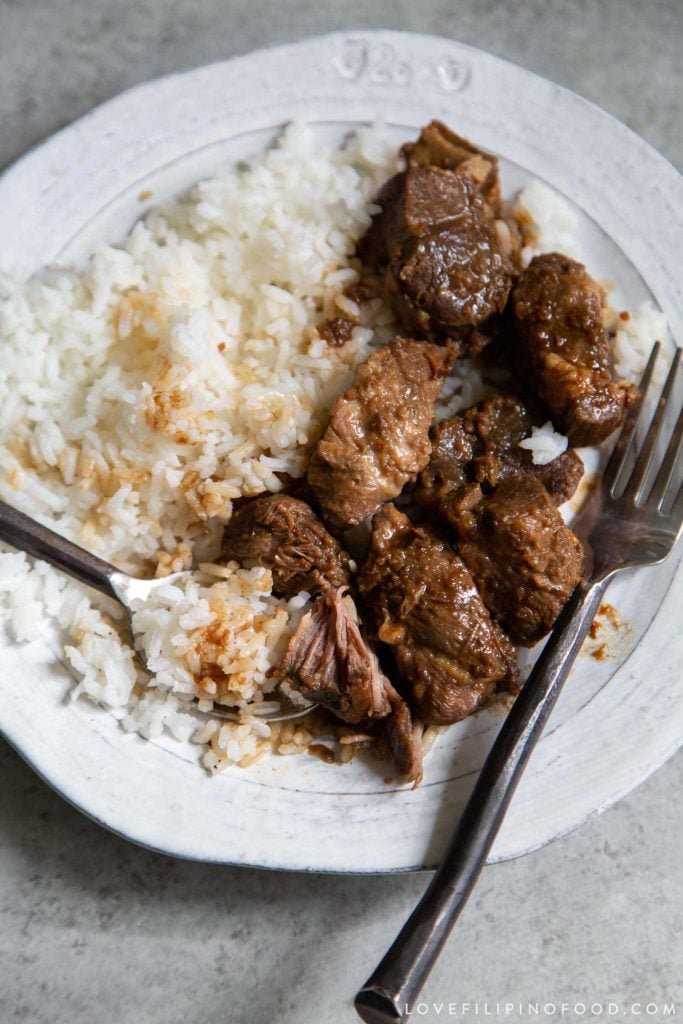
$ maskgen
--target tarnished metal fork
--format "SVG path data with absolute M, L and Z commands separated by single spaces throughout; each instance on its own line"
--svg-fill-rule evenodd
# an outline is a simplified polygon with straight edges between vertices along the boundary
M 385 956 L 356 997 L 355 1007 L 366 1024 L 396 1024 L 405 1020 L 448 935 L 465 904 L 490 851 L 516 787 L 590 627 L 609 582 L 621 571 L 659 563 L 670 553 L 680 535 L 683 516 L 683 486 L 675 488 L 683 430 L 683 408 L 679 414 L 660 467 L 651 485 L 653 462 L 674 399 L 682 349 L 677 349 L 646 435 L 640 447 L 637 441 L 637 428 L 661 348 L 657 342 L 642 377 L 640 400 L 628 411 L 623 428 L 600 482 L 580 520 L 587 538 L 590 569 L 569 600 L 533 670 L 508 715 L 489 754 L 441 864 L 422 899 Z

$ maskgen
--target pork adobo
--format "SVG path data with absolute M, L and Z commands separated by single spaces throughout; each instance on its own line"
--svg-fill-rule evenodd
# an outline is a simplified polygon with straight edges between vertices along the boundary
M 434 404 L 456 355 L 451 348 L 397 337 L 388 345 L 376 351 L 357 368 L 355 385 L 339 397 L 330 410 L 329 424 L 311 459 L 307 477 L 326 522 L 334 529 L 342 530 L 357 524 L 369 516 L 384 502 L 396 497 L 407 483 L 426 465 L 430 454 L 429 430 L 433 417 Z
M 472 330 L 501 312 L 506 304 L 514 274 L 514 265 L 496 222 L 500 204 L 497 160 L 455 135 L 438 122 L 432 122 L 423 132 L 417 143 L 404 146 L 407 169 L 388 181 L 375 199 L 381 210 L 359 245 L 359 256 L 383 274 L 387 295 L 405 329 L 436 339 L 446 336 L 459 340 L 462 351 L 471 351 L 468 339 L 473 336 L 479 344 L 484 336 Z
M 415 491 L 417 500 L 426 507 L 436 507 L 450 494 L 469 483 L 476 482 L 490 488 L 510 477 L 531 474 L 541 482 L 556 505 L 561 505 L 573 496 L 583 473 L 582 461 L 573 449 L 568 449 L 550 462 L 543 465 L 534 464 L 531 451 L 520 447 L 520 442 L 530 436 L 535 421 L 530 411 L 519 398 L 508 395 L 495 395 L 461 414 L 442 421 L 434 426 L 430 432 L 432 450 L 429 462 L 419 476 Z
M 512 640 L 524 646 L 532 646 L 551 630 L 558 616 L 580 579 L 583 562 L 583 551 L 580 541 L 564 523 L 555 505 L 538 479 L 528 474 L 504 478 L 490 493 L 485 494 L 479 484 L 468 485 L 445 505 L 445 515 L 455 534 L 457 551 L 471 573 L 486 607 Z
M 290 597 L 302 591 L 314 594 L 347 584 L 349 580 L 348 556 L 305 502 L 284 494 L 273 494 L 248 500 L 232 516 L 223 535 L 223 558 L 232 559 L 249 568 L 258 565 L 271 569 L 273 574 L 273 592 L 278 596 Z
M 514 649 L 489 614 L 464 563 L 447 543 L 425 528 L 413 524 L 408 517 L 388 503 L 375 515 L 369 553 L 358 575 L 357 586 L 372 637 L 390 646 L 409 699 L 424 723 L 449 724 L 460 720 L 490 701 L 497 689 L 508 687 L 516 681 L 517 670 Z
M 593 445 L 606 439 L 621 423 L 626 405 L 636 396 L 635 386 L 613 380 L 613 357 L 603 321 L 605 298 L 602 290 L 586 271 L 583 265 L 558 252 L 535 256 L 514 287 L 511 304 L 516 329 L 518 362 L 523 374 L 530 374 L 540 398 L 551 414 L 554 422 L 574 446 Z
M 353 723 L 388 715 L 391 710 L 377 656 L 361 635 L 354 603 L 342 587 L 329 589 L 314 602 L 312 609 L 305 614 L 289 643 L 286 653 L 278 668 L 278 675 L 308 699 L 331 709 L 343 721 Z

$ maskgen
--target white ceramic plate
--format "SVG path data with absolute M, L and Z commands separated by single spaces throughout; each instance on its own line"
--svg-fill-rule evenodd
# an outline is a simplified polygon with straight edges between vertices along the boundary
M 143 189 L 154 191 L 153 202 L 266 145 L 282 124 L 296 117 L 314 122 L 322 136 L 340 138 L 352 126 L 381 117 L 399 144 L 432 117 L 442 117 L 458 131 L 500 155 L 504 187 L 508 196 L 536 175 L 559 190 L 579 208 L 582 250 L 594 276 L 618 279 L 622 301 L 631 308 L 650 297 L 664 310 L 674 335 L 680 337 L 683 312 L 678 283 L 683 232 L 682 179 L 665 160 L 618 122 L 572 93 L 494 57 L 446 39 L 390 32 L 337 34 L 277 48 L 145 84 L 109 102 L 30 153 L 0 179 L 1 267 L 26 275 L 49 262 L 82 262 L 95 240 L 121 240 L 146 206 L 138 198 Z M 247 771 L 235 768 L 211 779 L 197 765 L 197 748 L 166 741 L 151 743 L 123 733 L 112 717 L 87 703 L 66 703 L 70 677 L 47 641 L 22 647 L 5 642 L 0 651 L 0 727 L 5 737 L 61 795 L 107 827 L 137 842 L 168 853 L 201 860 L 320 871 L 366 872 L 414 869 L 435 864 L 503 718 L 498 706 L 450 729 L 427 759 L 424 783 L 414 793 L 383 782 L 386 768 L 370 761 L 330 767 L 311 757 L 273 758 Z M 634 788 L 679 747 L 683 730 L 680 612 L 681 575 L 672 560 L 616 583 L 608 596 L 631 629 L 611 641 L 612 657 L 602 662 L 582 655 L 529 766 L 493 851 L 494 861 L 519 856 L 569 831 Z

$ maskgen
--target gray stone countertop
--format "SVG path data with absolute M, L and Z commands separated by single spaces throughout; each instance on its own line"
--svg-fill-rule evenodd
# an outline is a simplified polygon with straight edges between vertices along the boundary
M 6 745 L 0 745 L 0 1024 L 270 1024 L 344 1024 L 355 1019 L 350 999 L 425 888 L 429 876 L 351 877 L 288 875 L 176 861 L 136 848 L 100 829 L 59 799 Z M 626 122 L 680 168 L 683 164 L 681 45 L 683 41 L 683 5 L 677 0 L 502 0 L 364 0 L 338 2 L 302 0 L 0 0 L 0 167 L 92 106 L 141 80 L 270 44 L 342 28 L 385 27 L 444 34 L 494 52 L 578 91 Z M 530 856 L 486 869 L 413 1014 L 414 1021 L 465 1020 L 548 1021 L 669 1020 L 668 1002 L 683 1016 L 683 964 L 680 794 L 683 790 L 683 759 L 680 755 L 618 805 L 573 834 Z M 527 1003 L 540 1003 L 540 1017 L 530 1016 Z

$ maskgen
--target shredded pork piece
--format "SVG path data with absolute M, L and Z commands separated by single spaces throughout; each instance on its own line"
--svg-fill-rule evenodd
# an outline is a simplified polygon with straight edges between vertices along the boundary
M 390 713 L 390 706 L 376 654 L 362 637 L 353 600 L 346 593 L 347 587 L 329 588 L 325 594 L 316 599 L 312 608 L 300 621 L 276 673 L 303 696 L 328 708 L 344 721 L 355 724 L 369 718 L 381 718 Z

